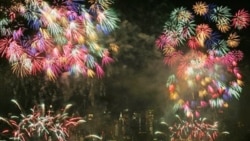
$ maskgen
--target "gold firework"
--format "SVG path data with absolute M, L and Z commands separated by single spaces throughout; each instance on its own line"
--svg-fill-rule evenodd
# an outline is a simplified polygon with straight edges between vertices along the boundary
M 195 13 L 196 14 L 202 16 L 206 14 L 208 11 L 208 5 L 204 2 L 197 2 L 193 5 L 193 9 Z
M 238 34 L 234 32 L 234 33 L 229 34 L 229 36 L 227 40 L 227 45 L 232 48 L 234 48 L 238 46 L 240 42 L 239 35 Z

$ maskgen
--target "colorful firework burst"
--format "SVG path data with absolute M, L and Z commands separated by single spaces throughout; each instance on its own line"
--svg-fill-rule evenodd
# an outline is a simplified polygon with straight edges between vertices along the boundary
M 114 10 L 109 6 L 112 4 L 112 0 L 97 0 L 89 1 L 89 7 L 84 5 L 85 1 L 83 0 L 76 1 L 66 0 L 56 0 L 50 3 L 43 0 L 25 0 L 25 3 L 17 2 L 13 3 L 11 7 L 1 9 L 3 18 L 0 19 L 0 55 L 8 59 L 12 67 L 13 72 L 20 76 L 35 75 L 44 72 L 47 77 L 52 80 L 56 79 L 62 72 L 71 72 L 71 74 L 81 74 L 85 76 L 92 77 L 96 76 L 101 78 L 104 74 L 104 66 L 114 61 L 109 54 L 110 49 L 102 39 L 116 28 L 119 20 Z
M 220 6 L 203 2 L 197 2 L 193 7 L 194 13 L 189 12 L 186 8 L 183 7 L 174 9 L 164 27 L 164 31 L 156 41 L 156 46 L 165 54 L 164 62 L 173 68 L 174 72 L 168 79 L 166 85 L 170 95 L 168 97 L 176 102 L 174 106 L 174 110 L 182 109 L 187 117 L 199 117 L 200 115 L 199 110 L 205 107 L 220 108 L 228 107 L 228 102 L 233 98 L 239 99 L 243 83 L 241 74 L 237 64 L 243 57 L 243 52 L 234 49 L 239 45 L 240 37 L 237 32 L 237 31 L 248 26 L 250 20 L 248 11 L 244 10 L 240 10 L 234 14 L 231 13 L 231 9 L 226 6 Z M 199 24 L 195 24 L 196 15 L 200 16 L 204 18 L 204 22 L 201 23 L 199 18 Z M 189 28 L 186 28 L 187 23 L 189 23 Z M 182 15 L 186 13 L 186 17 Z M 225 39 L 222 37 L 228 37 Z

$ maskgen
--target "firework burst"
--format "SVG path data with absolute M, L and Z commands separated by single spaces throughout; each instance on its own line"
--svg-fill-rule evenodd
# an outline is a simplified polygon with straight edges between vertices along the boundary
M 193 9 L 195 13 L 196 14 L 201 16 L 205 15 L 208 11 L 208 5 L 204 2 L 196 2 L 194 6 L 193 4 Z
M 17 116 L 13 115 L 9 118 L 5 118 L 1 117 L 0 118 L 3 122 L 7 123 L 8 127 L 5 129 L 3 129 L 2 133 L 7 136 L 12 140 L 25 141 L 29 140 L 33 138 L 37 138 L 45 140 L 49 140 L 49 138 L 53 138 L 55 140 L 61 141 L 65 141 L 69 139 L 70 133 L 71 128 L 75 127 L 80 124 L 84 122 L 86 122 L 80 117 L 74 116 L 70 116 L 67 112 L 68 110 L 71 106 L 71 104 L 66 105 L 62 111 L 57 113 L 54 113 L 54 112 L 50 110 L 46 111 L 45 106 L 44 104 L 34 106 L 31 110 L 31 114 L 26 114 L 22 108 L 16 100 L 12 100 L 12 102 L 16 104 L 21 112 L 20 116 Z
M 55 1 L 52 3 L 48 3 L 42 0 L 28 0 L 23 3 L 13 3 L 11 7 L 6 8 L 3 17 L 0 21 L 0 52 L 1 56 L 7 58 L 11 64 L 13 72 L 22 77 L 29 75 L 35 75 L 38 73 L 43 72 L 49 79 L 54 80 L 63 72 L 73 72 L 72 75 L 77 73 L 88 76 L 93 76 L 95 75 L 87 75 L 86 71 L 88 70 L 96 74 L 95 76 L 102 77 L 104 74 L 103 70 L 105 66 L 113 61 L 107 52 L 110 51 L 99 38 L 102 38 L 110 33 L 117 28 L 117 23 L 119 20 L 114 10 L 108 5 L 112 4 L 112 0 L 104 1 L 89 1 L 89 7 L 83 5 L 83 2 L 77 1 Z M 76 63 L 79 66 L 77 70 L 75 69 Z
M 249 22 L 248 13 L 244 10 L 239 10 L 234 16 L 230 13 L 231 9 L 226 6 L 208 5 L 203 2 L 197 2 L 193 7 L 195 14 L 193 14 L 183 7 L 175 9 L 170 15 L 170 20 L 165 23 L 163 34 L 156 40 L 156 46 L 163 51 L 165 56 L 164 61 L 167 64 L 175 68 L 174 78 L 177 79 L 171 83 L 168 80 L 167 87 L 168 87 L 171 99 L 176 100 L 180 99 L 185 102 L 176 104 L 180 106 L 174 106 L 184 109 L 191 109 L 195 107 L 204 107 L 204 105 L 209 106 L 214 108 L 227 107 L 228 101 L 232 98 L 238 98 L 241 91 L 242 79 L 240 72 L 237 66 L 237 62 L 241 60 L 243 53 L 240 51 L 231 51 L 230 48 L 236 48 L 239 44 L 239 36 L 236 31 L 234 32 L 228 32 L 233 28 L 246 27 Z M 195 17 L 192 15 L 197 15 L 204 16 L 204 18 L 210 18 L 211 24 L 205 23 L 195 24 Z M 182 25 L 184 25 L 192 20 L 192 25 L 189 29 Z M 191 98 L 186 99 L 188 93 L 192 94 Z M 182 33 L 185 31 L 190 31 L 188 35 Z M 226 40 L 222 38 L 225 34 L 228 38 Z M 234 21 L 232 26 L 229 24 L 231 20 Z M 196 103 L 195 106 L 190 106 L 193 104 L 186 104 L 188 103 Z M 190 50 L 185 49 L 186 45 Z M 212 28 L 217 26 L 217 30 Z M 169 79 L 173 80 L 172 75 Z
M 213 122 L 210 122 L 206 119 L 208 118 L 202 118 L 189 120 L 185 120 L 181 119 L 178 115 L 175 116 L 178 118 L 178 122 L 169 127 L 169 129 L 171 133 L 171 141 L 188 140 L 203 140 L 214 141 L 217 137 L 220 134 L 230 134 L 226 131 L 220 133 L 218 127 L 220 127 L 219 126 L 217 121 Z
M 182 111 L 187 121 L 181 119 L 177 116 L 180 123 L 176 123 L 169 128 L 172 134 L 170 139 L 173 141 L 184 140 L 215 140 L 219 134 L 218 127 L 218 122 L 209 123 L 205 118 L 201 118 L 204 109 L 208 109 L 209 108 L 221 111 L 229 106 L 230 99 L 239 99 L 243 84 L 242 76 L 238 67 L 238 62 L 242 60 L 243 56 L 243 52 L 238 50 L 234 50 L 240 43 L 240 37 L 237 31 L 247 27 L 249 24 L 249 16 L 248 12 L 244 10 L 240 10 L 233 16 L 229 7 L 225 6 L 219 6 L 212 4 L 207 4 L 204 2 L 197 2 L 193 7 L 194 14 L 190 13 L 187 9 L 183 7 L 173 10 L 168 21 L 166 21 L 163 29 L 164 31 L 156 41 L 156 46 L 164 53 L 164 62 L 172 68 L 173 68 L 173 73 L 168 77 L 166 86 L 169 94 L 169 98 L 174 102 L 173 111 L 176 112 Z M 202 16 L 200 18 L 204 18 L 204 23 L 200 22 L 201 19 L 199 19 L 199 24 L 195 24 L 196 16 Z M 226 40 L 222 38 L 226 36 Z

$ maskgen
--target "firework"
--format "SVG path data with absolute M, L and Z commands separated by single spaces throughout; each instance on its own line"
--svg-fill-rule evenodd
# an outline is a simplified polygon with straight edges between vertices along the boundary
M 238 47 L 239 45 L 240 40 L 238 35 L 236 34 L 238 33 L 231 33 L 228 37 L 227 41 L 227 45 L 232 48 Z
M 248 13 L 249 12 L 243 9 L 239 10 L 237 11 L 239 12 L 236 12 L 232 19 L 232 23 L 234 27 L 240 30 L 247 27 L 249 25 L 250 19 L 250 14 Z
M 171 137 L 171 141 L 188 140 L 207 140 L 212 141 L 216 139 L 219 134 L 230 134 L 226 131 L 220 133 L 218 130 L 218 126 L 219 126 L 217 121 L 213 122 L 210 122 L 206 119 L 208 118 L 201 118 L 193 120 L 185 120 L 181 119 L 178 115 L 175 116 L 178 118 L 178 122 L 169 127 L 171 134 L 170 139 Z
M 204 15 L 208 12 L 208 5 L 204 2 L 196 2 L 194 6 L 193 4 L 193 9 L 196 14 L 199 15 L 203 16 Z
M 29 75 L 35 75 L 42 72 L 51 80 L 55 80 L 62 72 L 71 72 L 71 74 L 80 74 L 91 77 L 97 76 L 101 78 L 104 74 L 104 67 L 113 61 L 113 60 L 108 52 L 110 51 L 100 39 L 107 35 L 117 28 L 117 23 L 119 20 L 114 10 L 108 5 L 112 4 L 112 1 L 89 1 L 91 6 L 87 7 L 81 1 L 55 1 L 50 4 L 44 1 L 25 1 L 25 3 L 14 3 L 10 8 L 5 8 L 4 17 L 0 21 L 0 52 L 1 56 L 6 58 L 10 62 L 13 72 L 22 77 Z
M 21 112 L 20 116 L 15 116 L 13 115 L 9 118 L 5 118 L 1 117 L 0 120 L 8 124 L 9 128 L 3 129 L 2 133 L 9 137 L 10 139 L 15 140 L 24 141 L 29 140 L 33 138 L 39 138 L 45 140 L 49 140 L 49 138 L 52 138 L 59 141 L 65 141 L 69 138 L 70 134 L 70 129 L 84 122 L 86 122 L 80 117 L 74 116 L 70 116 L 67 112 L 67 111 L 71 106 L 70 104 L 66 105 L 64 109 L 60 112 L 58 113 L 54 113 L 54 112 L 50 110 L 46 111 L 45 106 L 44 104 L 38 105 L 33 107 L 30 114 L 26 114 L 16 100 L 12 100 L 18 107 Z
M 233 15 L 230 8 L 226 6 L 220 6 L 203 2 L 198 2 L 193 5 L 194 14 L 184 7 L 176 8 L 171 12 L 169 20 L 164 23 L 163 31 L 164 31 L 156 41 L 156 46 L 163 51 L 165 63 L 173 68 L 174 73 L 170 75 L 167 82 L 167 86 L 169 93 L 169 98 L 176 102 L 174 106 L 175 111 L 182 109 L 187 117 L 200 117 L 200 110 L 205 107 L 218 108 L 224 108 L 228 107 L 229 101 L 233 98 L 239 99 L 243 84 L 242 77 L 237 65 L 244 55 L 241 51 L 232 50 L 230 49 L 239 46 L 240 41 L 240 37 L 237 31 L 248 26 L 249 24 L 249 13 L 245 10 L 240 10 Z M 197 15 L 204 19 L 203 24 L 199 18 L 199 24 L 195 23 Z M 225 39 L 222 37 L 228 37 Z

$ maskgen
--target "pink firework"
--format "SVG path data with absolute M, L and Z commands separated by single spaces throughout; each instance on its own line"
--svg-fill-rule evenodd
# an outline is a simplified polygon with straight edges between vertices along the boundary
M 199 24 L 198 26 L 197 24 L 196 31 L 196 35 L 199 42 L 202 47 L 204 46 L 204 43 L 207 38 L 210 37 L 210 36 L 212 32 L 212 30 L 208 24 Z
M 235 28 L 240 30 L 247 27 L 248 25 L 249 27 L 250 18 L 250 14 L 248 13 L 249 12 L 243 9 L 240 10 L 238 10 L 235 14 L 232 19 L 232 26 L 235 27 Z
M 200 47 L 199 41 L 198 41 L 196 37 L 190 37 L 188 40 L 187 44 L 189 48 L 190 47 L 192 49 L 198 49 L 196 48 Z
M 182 57 L 183 53 L 182 51 L 176 51 L 170 54 L 171 55 L 166 55 L 164 59 L 164 63 L 170 65 L 170 66 L 174 66 Z

